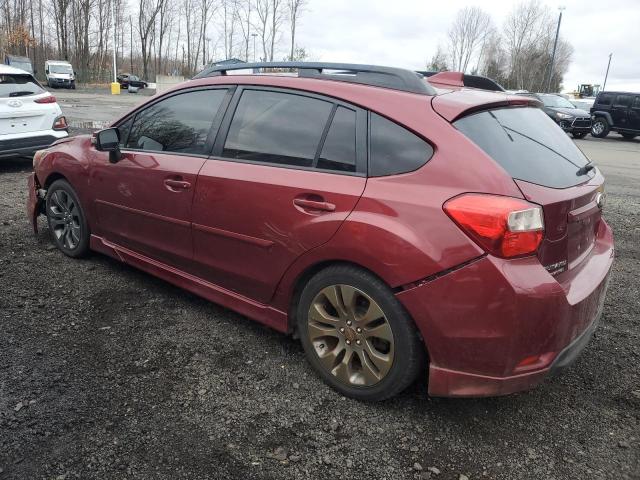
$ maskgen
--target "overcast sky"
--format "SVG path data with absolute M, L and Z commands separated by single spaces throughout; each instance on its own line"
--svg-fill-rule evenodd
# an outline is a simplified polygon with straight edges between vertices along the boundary
M 466 6 L 477 5 L 489 13 L 500 30 L 508 13 L 519 2 L 514 0 L 311 0 L 299 27 L 298 44 L 306 47 L 314 60 L 378 64 L 416 69 L 424 69 L 427 62 L 435 52 L 439 43 L 446 45 L 446 33 L 458 10 Z M 575 47 L 572 62 L 564 82 L 564 90 L 574 90 L 579 83 L 603 84 L 609 53 L 613 54 L 606 90 L 614 89 L 640 91 L 640 0 L 566 0 L 558 1 L 542 0 L 542 4 L 549 5 L 557 19 L 558 5 L 565 6 L 560 34 Z

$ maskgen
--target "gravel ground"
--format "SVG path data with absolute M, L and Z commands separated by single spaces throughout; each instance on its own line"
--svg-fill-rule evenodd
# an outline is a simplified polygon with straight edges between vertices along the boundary
M 25 219 L 26 176 L 32 165 L 27 161 L 0 162 L 0 397 L 0 479 L 282 479 L 286 478 L 421 479 L 520 479 L 640 479 L 640 309 L 638 283 L 640 268 L 640 142 L 628 143 L 612 140 L 579 142 L 607 174 L 609 199 L 605 214 L 616 233 L 617 255 L 601 327 L 574 367 L 531 392 L 501 398 L 456 400 L 427 398 L 424 380 L 392 400 L 370 405 L 344 398 L 324 385 L 308 366 L 298 342 L 97 253 L 85 260 L 73 261 L 52 248 L 43 220 L 40 234 L 34 238 Z

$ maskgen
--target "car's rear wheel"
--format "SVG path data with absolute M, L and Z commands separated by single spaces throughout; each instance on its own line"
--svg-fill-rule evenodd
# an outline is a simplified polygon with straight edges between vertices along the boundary
M 629 140 L 635 139 L 634 138 L 638 135 L 629 133 L 624 133 L 622 134 L 621 134 L 624 139 Z
M 597 117 L 592 124 L 591 135 L 598 138 L 603 138 L 607 136 L 610 131 L 610 127 L 607 121 L 604 117 Z
M 298 329 L 307 357 L 324 381 L 346 396 L 364 400 L 376 401 L 388 398 L 400 392 L 412 383 L 423 368 L 425 357 L 424 347 L 412 320 L 387 285 L 367 271 L 350 266 L 337 265 L 318 272 L 306 285 L 301 295 L 297 310 Z
M 577 139 L 581 139 L 585 137 L 587 133 L 588 132 L 572 132 L 572 136 Z
M 84 212 L 76 193 L 67 181 L 61 179 L 53 182 L 47 191 L 46 202 L 46 215 L 52 238 L 59 250 L 71 257 L 76 258 L 86 255 L 89 250 L 89 239 L 90 233 Z

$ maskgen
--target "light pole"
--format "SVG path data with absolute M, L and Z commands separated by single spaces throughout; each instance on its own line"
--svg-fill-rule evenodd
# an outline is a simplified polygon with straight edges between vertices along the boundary
M 258 34 L 256 33 L 252 33 L 253 41 L 253 61 L 255 64 L 256 60 L 256 38 Z
M 558 20 L 556 32 L 553 49 L 550 67 L 548 76 L 546 92 L 550 92 L 551 79 L 552 77 L 558 40 L 559 36 L 559 32 L 563 13 L 562 13 L 565 7 L 560 5 L 559 10 L 560 11 Z
M 602 91 L 605 91 L 606 84 L 608 76 L 610 66 L 612 55 L 612 53 L 610 53 L 607 67 L 605 77 L 603 86 Z

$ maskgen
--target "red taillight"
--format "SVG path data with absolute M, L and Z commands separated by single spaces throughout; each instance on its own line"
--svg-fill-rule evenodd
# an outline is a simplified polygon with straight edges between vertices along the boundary
M 56 103 L 56 99 L 54 96 L 50 95 L 45 97 L 34 100 L 35 103 L 41 104 Z
M 57 130 L 64 130 L 68 129 L 68 125 L 64 116 L 60 116 L 55 119 L 52 129 Z
M 524 200 L 510 197 L 481 194 L 465 194 L 447 201 L 443 207 L 445 212 L 477 243 L 486 250 L 496 256 L 507 258 L 532 254 L 536 252 L 543 238 L 544 230 L 542 208 Z

